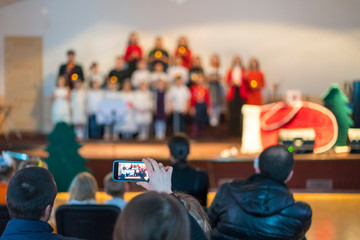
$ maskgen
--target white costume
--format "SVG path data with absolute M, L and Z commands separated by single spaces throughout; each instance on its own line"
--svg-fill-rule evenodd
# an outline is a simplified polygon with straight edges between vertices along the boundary
M 150 126 L 152 122 L 152 116 L 153 104 L 152 95 L 150 91 L 142 91 L 138 90 L 135 94 L 135 98 L 134 105 L 136 111 L 135 120 L 138 125 L 139 129 L 139 132 L 138 139 L 142 141 L 142 140 L 146 140 L 149 138 L 150 130 Z
M 73 89 L 71 92 L 71 106 L 72 114 L 71 116 L 72 122 L 74 125 L 81 124 L 85 124 L 86 122 L 85 103 L 85 91 L 82 87 L 81 89 Z
M 66 87 L 56 87 L 54 90 L 53 94 L 54 96 L 54 100 L 52 106 L 52 123 L 55 124 L 59 122 L 63 122 L 70 123 L 70 106 L 69 102 L 67 98 L 69 89 Z
M 182 79 L 184 84 L 187 84 L 189 80 L 189 73 L 188 69 L 182 66 L 172 66 L 168 69 L 167 73 L 168 71 L 169 78 L 172 83 L 174 83 L 177 76 L 181 76 L 181 80 Z
M 104 91 L 99 89 L 100 90 L 90 90 L 86 92 L 86 113 L 92 115 L 97 113 L 99 103 L 103 100 L 104 96 Z
M 123 123 L 116 126 L 117 130 L 121 132 L 133 133 L 137 132 L 137 126 L 135 120 L 135 113 L 134 109 L 135 93 L 132 91 L 124 91 L 119 93 L 121 99 L 128 104 L 128 110 Z
M 166 95 L 167 100 L 171 102 L 172 103 L 168 105 L 173 108 L 171 109 L 173 112 L 177 112 L 181 113 L 183 112 L 189 107 L 188 104 L 191 97 L 191 93 L 188 87 L 184 85 L 180 86 L 176 85 L 172 85 Z
M 166 72 L 152 72 L 150 76 L 151 82 L 151 83 L 155 85 L 158 80 L 160 79 L 166 82 L 168 82 L 170 81 L 169 78 L 168 74 L 164 73 Z
M 140 83 L 145 82 L 148 84 L 150 84 L 150 72 L 147 70 L 135 70 L 131 78 L 131 84 L 136 88 L 138 88 L 140 84 Z

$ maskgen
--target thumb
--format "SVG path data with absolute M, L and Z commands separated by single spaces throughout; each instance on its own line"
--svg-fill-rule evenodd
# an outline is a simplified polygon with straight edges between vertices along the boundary
M 171 177 L 173 172 L 173 167 L 169 166 L 171 167 L 169 167 L 165 170 L 167 170 L 167 174 Z

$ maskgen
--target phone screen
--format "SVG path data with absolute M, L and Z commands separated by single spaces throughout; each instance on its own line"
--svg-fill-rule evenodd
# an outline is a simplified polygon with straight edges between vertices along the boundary
M 115 160 L 113 164 L 113 179 L 116 181 L 137 182 L 148 182 L 149 180 L 148 173 L 146 167 L 144 163 L 140 161 L 133 161 L 119 160 Z

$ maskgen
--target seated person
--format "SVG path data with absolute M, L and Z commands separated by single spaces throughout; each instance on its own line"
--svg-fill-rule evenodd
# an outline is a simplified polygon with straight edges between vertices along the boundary
M 22 169 L 30 167 L 41 167 L 47 169 L 48 169 L 48 167 L 47 163 L 41 160 L 40 157 L 34 156 L 27 161 L 22 161 L 19 166 L 19 170 Z
M 107 174 L 104 178 L 104 184 L 105 192 L 113 198 L 103 203 L 109 205 L 114 205 L 118 207 L 119 207 L 122 211 L 127 203 L 124 199 L 124 193 L 126 192 L 127 186 L 127 182 L 115 181 L 112 178 L 112 172 Z
M 78 174 L 77 174 L 74 179 L 73 179 L 69 188 L 69 192 L 70 196 L 69 201 L 68 199 L 67 204 L 77 204 L 82 205 L 93 204 L 97 204 L 96 199 L 96 193 L 98 190 L 98 186 L 96 180 L 93 175 L 87 172 L 82 172 Z
M 18 171 L 9 182 L 7 194 L 8 208 L 11 219 L 8 223 L 4 232 L 0 238 L 0 240 L 37 240 L 44 239 L 49 240 L 76 239 L 74 238 L 67 238 L 53 233 L 53 228 L 46 222 L 49 220 L 52 210 L 57 192 L 57 188 L 53 178 L 49 171 L 43 168 L 35 167 L 30 167 Z
M 172 190 L 189 194 L 197 199 L 203 207 L 207 207 L 207 197 L 209 185 L 209 179 L 208 174 L 204 171 L 198 170 L 188 165 L 187 158 L 190 152 L 190 144 L 188 139 L 185 134 L 176 134 L 170 141 L 168 144 L 170 151 L 171 156 L 170 159 L 173 163 Z
M 312 211 L 309 205 L 303 202 L 295 202 L 293 195 L 284 184 L 292 178 L 294 161 L 293 156 L 284 146 L 276 145 L 264 150 L 259 157 L 259 165 L 255 170 L 257 172 L 245 181 L 236 181 L 224 184 L 220 187 L 208 211 L 208 215 L 213 228 L 212 239 L 239 239 L 280 240 L 297 240 L 304 239 L 305 235 L 311 224 L 312 215 Z
M 15 163 L 9 155 L 4 151 L 3 152 L 1 156 L 0 154 L 0 205 L 6 205 L 6 194 L 8 186 L 8 184 L 15 171 Z
M 202 206 L 200 204 L 195 198 L 187 194 L 181 193 L 176 193 L 177 197 L 178 196 L 190 215 L 195 219 L 202 229 L 209 240 L 211 237 L 211 227 L 209 223 L 208 217 Z

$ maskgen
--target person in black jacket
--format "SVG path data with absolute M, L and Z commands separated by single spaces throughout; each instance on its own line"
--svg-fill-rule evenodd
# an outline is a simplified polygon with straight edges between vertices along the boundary
M 71 89 L 73 89 L 73 83 L 78 80 L 83 81 L 84 81 L 84 76 L 83 71 L 81 66 L 76 64 L 75 59 L 76 55 L 74 50 L 69 50 L 67 53 L 68 62 L 64 64 L 61 65 L 58 76 L 64 76 L 66 80 L 67 86 Z
M 172 165 L 173 169 L 172 182 L 172 191 L 182 192 L 190 195 L 196 198 L 204 208 L 207 206 L 207 197 L 209 185 L 209 179 L 208 174 L 204 171 L 195 169 L 187 164 L 187 158 L 190 152 L 190 146 L 188 138 L 185 134 L 179 133 L 174 136 L 169 142 L 168 145 L 171 155 L 170 159 L 174 164 Z
M 305 234 L 311 225 L 312 211 L 309 205 L 303 202 L 296 202 L 286 186 L 285 183 L 291 179 L 293 172 L 293 166 L 294 162 L 293 155 L 283 146 L 277 145 L 268 148 L 263 151 L 259 157 L 259 166 L 255 168 L 256 174 L 244 181 L 236 181 L 222 185 L 219 189 L 208 211 L 210 222 L 213 228 L 212 239 L 217 240 L 228 240 L 232 239 L 243 240 L 276 240 L 294 240 L 305 239 Z

